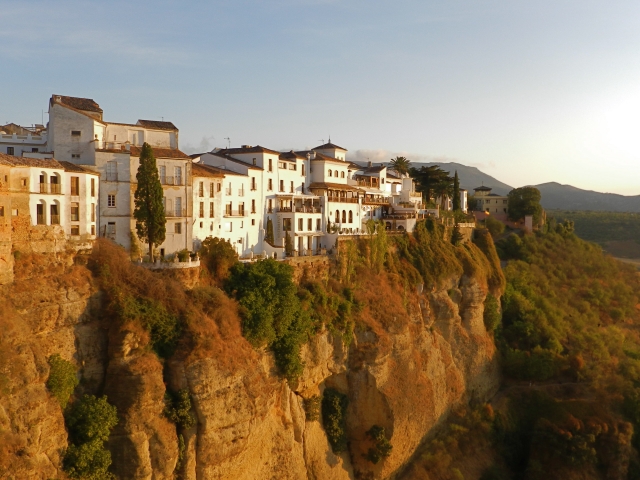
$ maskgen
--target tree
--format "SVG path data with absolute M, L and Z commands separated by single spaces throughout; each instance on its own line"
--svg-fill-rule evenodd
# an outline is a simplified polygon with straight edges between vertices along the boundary
M 285 234 L 285 252 L 287 256 L 293 256 L 294 252 L 294 248 L 293 244 L 292 239 L 288 231 L 286 231 Z
M 410 165 L 411 162 L 405 157 L 401 156 L 397 156 L 393 159 L 391 159 L 390 164 L 393 169 L 399 174 L 405 175 L 409 173 Z
M 416 181 L 417 190 L 425 194 L 427 202 L 434 197 L 451 194 L 453 185 L 453 178 L 449 176 L 448 172 L 444 171 L 438 165 L 432 166 L 422 166 L 419 170 L 412 166 L 409 171 L 410 176 Z
M 453 211 L 461 211 L 460 189 L 459 178 L 456 169 L 453 181 Z
M 166 232 L 166 220 L 163 202 L 163 191 L 154 155 L 150 145 L 145 142 L 140 153 L 140 164 L 136 175 L 137 187 L 134 196 L 135 207 L 133 216 L 136 220 L 136 230 L 139 238 L 146 242 L 149 246 L 149 257 L 153 263 L 153 247 L 164 243 Z
M 451 238 L 451 242 L 452 244 L 457 246 L 461 244 L 461 243 L 464 239 L 464 237 L 460 230 L 460 227 L 458 223 L 456 223 L 453 229 Z
M 230 268 L 238 261 L 238 257 L 237 253 L 229 241 L 215 237 L 207 237 L 203 242 L 199 254 L 202 259 L 203 263 L 212 275 L 218 284 L 221 285 L 229 275 Z
M 541 219 L 543 210 L 541 204 L 540 206 L 541 195 L 540 191 L 534 187 L 522 187 L 511 190 L 508 195 L 508 215 L 511 220 L 516 221 L 524 219 L 525 216 L 529 215 L 533 216 L 534 224 L 538 224 Z
M 273 223 L 271 218 L 268 218 L 267 221 L 266 230 L 265 241 L 271 245 L 273 245 L 274 241 Z
M 490 216 L 485 219 L 485 227 L 487 228 L 493 239 L 495 239 L 504 233 L 505 229 L 505 225 L 498 220 Z

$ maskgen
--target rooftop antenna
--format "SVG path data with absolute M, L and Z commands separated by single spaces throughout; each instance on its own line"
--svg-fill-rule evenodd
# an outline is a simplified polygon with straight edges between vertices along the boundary
M 330 134 L 329 137 L 328 143 L 331 143 Z
M 318 141 L 322 142 L 320 143 L 323 144 L 325 143 L 325 141 L 326 140 L 322 139 Z
M 228 150 L 230 147 L 230 138 L 228 137 L 224 137 L 225 141 L 226 139 L 228 144 Z

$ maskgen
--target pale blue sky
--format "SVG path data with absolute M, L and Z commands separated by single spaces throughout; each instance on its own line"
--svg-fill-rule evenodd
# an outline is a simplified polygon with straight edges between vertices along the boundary
M 558 181 L 583 188 L 640 195 L 640 1 L 541 0 L 515 1 L 332 1 L 328 0 L 95 2 L 69 1 L 0 1 L 0 122 L 39 123 L 51 93 L 94 98 L 105 111 L 105 120 L 125 122 L 163 117 L 179 126 L 181 147 L 190 152 L 225 145 L 228 136 L 232 145 L 259 144 L 276 149 L 311 147 L 328 138 L 349 150 L 355 158 L 381 161 L 401 152 L 415 161 L 441 159 L 475 166 L 513 186 Z

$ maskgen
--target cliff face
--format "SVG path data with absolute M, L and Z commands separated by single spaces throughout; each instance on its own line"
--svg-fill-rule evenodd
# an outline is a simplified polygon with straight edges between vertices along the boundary
M 114 325 L 104 316 L 102 294 L 93 286 L 90 271 L 71 260 L 41 266 L 43 256 L 30 263 L 22 261 L 16 281 L 3 292 L 9 300 L 2 313 L 0 419 L 0 476 L 8 478 L 61 478 L 60 453 L 67 441 L 61 408 L 45 388 L 49 368 L 46 359 L 55 352 L 76 364 L 83 378 L 78 392 L 104 394 L 117 407 L 120 420 L 108 443 L 113 459 L 112 470 L 118 478 L 153 479 L 173 478 L 178 464 L 184 478 L 277 479 L 317 479 L 390 478 L 408 460 L 420 442 L 457 402 L 488 399 L 499 382 L 494 344 L 484 327 L 482 316 L 487 286 L 486 279 L 463 275 L 450 277 L 438 288 L 428 292 L 408 291 L 390 275 L 367 279 L 355 295 L 364 306 L 352 343 L 345 345 L 340 337 L 324 330 L 303 347 L 304 374 L 293 388 L 277 374 L 271 353 L 253 350 L 240 336 L 237 321 L 226 318 L 202 319 L 198 346 L 188 355 L 178 355 L 163 364 L 148 347 L 149 335 L 137 325 Z M 347 428 L 349 451 L 334 455 L 320 421 L 306 421 L 304 401 L 330 387 L 348 395 Z M 175 391 L 186 388 L 190 392 L 197 425 L 183 432 L 162 415 L 166 386 Z M 363 457 L 372 445 L 365 432 L 375 425 L 383 427 L 393 447 L 392 455 L 375 465 Z M 204 327 L 217 324 L 214 335 Z

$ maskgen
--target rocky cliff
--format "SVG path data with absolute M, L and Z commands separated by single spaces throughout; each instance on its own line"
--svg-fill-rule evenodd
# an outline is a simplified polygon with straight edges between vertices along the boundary
M 121 479 L 168 479 L 177 474 L 186 479 L 315 479 L 390 478 L 408 461 L 418 445 L 458 402 L 484 401 L 498 388 L 499 374 L 494 343 L 483 325 L 483 303 L 488 290 L 488 279 L 481 274 L 460 273 L 427 287 L 408 287 L 395 275 L 366 276 L 354 292 L 363 308 L 349 344 L 338 333 L 323 329 L 303 347 L 304 372 L 294 386 L 278 375 L 271 352 L 253 348 L 242 337 L 237 305 L 221 293 L 211 300 L 198 318 L 188 318 L 189 334 L 173 357 L 162 361 L 149 347 L 149 333 L 138 324 L 114 321 L 84 257 L 31 255 L 17 260 L 15 282 L 3 288 L 0 318 L 0 477 L 5 478 L 64 478 L 60 455 L 68 443 L 62 410 L 45 386 L 49 367 L 46 359 L 56 353 L 77 365 L 81 381 L 76 393 L 104 394 L 118 408 L 119 422 L 107 443 L 113 459 L 112 472 Z M 334 455 L 320 420 L 308 420 L 303 401 L 321 393 L 329 387 L 349 397 L 346 419 L 348 450 Z M 188 428 L 177 427 L 163 415 L 165 391 L 189 390 L 196 424 Z M 374 424 L 383 427 L 393 447 L 392 454 L 375 465 L 364 457 L 372 444 L 366 433 Z M 143 271 L 137 281 L 148 281 L 155 274 Z

